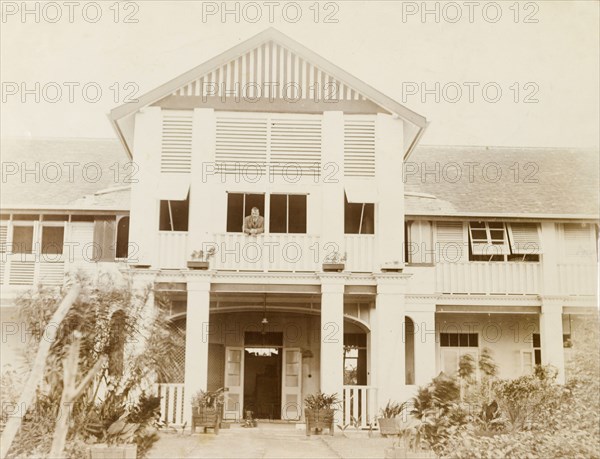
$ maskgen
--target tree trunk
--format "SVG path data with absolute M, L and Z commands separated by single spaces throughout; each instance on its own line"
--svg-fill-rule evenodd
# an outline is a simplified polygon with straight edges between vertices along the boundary
M 17 406 L 24 408 L 9 418 L 2 433 L 0 440 L 0 459 L 5 459 L 17 433 L 21 425 L 23 416 L 29 407 L 33 405 L 36 390 L 43 378 L 44 370 L 47 357 L 57 331 L 61 323 L 67 314 L 80 293 L 80 286 L 74 283 L 70 290 L 61 302 L 44 331 L 44 335 L 45 339 L 40 340 L 37 353 L 28 379 L 22 392 Z

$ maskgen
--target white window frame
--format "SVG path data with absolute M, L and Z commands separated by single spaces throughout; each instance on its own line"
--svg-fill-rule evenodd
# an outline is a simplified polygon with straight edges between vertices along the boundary
M 510 247 L 508 243 L 506 224 L 503 222 L 483 222 L 469 221 L 469 232 L 471 248 L 473 255 L 482 255 L 486 256 L 503 255 L 510 255 Z M 493 239 L 491 233 L 493 231 L 500 231 L 500 228 L 490 228 L 490 223 L 498 223 L 502 225 L 503 237 L 502 244 L 495 244 L 493 241 L 498 239 Z M 473 237 L 473 230 L 482 231 L 485 229 L 486 233 L 486 238 L 485 240 Z M 485 226 L 484 228 L 473 228 L 472 223 L 479 223 Z M 497 254 L 495 250 L 489 250 L 489 247 L 498 247 L 501 251 Z

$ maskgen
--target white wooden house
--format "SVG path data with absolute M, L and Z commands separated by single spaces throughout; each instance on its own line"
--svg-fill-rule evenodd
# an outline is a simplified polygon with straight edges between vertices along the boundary
M 262 418 L 302 420 L 302 398 L 318 390 L 343 394 L 344 423 L 354 416 L 366 427 L 388 399 L 405 400 L 440 371 L 455 373 L 460 356 L 490 347 L 504 377 L 512 377 L 531 371 L 536 363 L 554 364 L 564 379 L 564 348 L 579 321 L 597 308 L 597 153 L 555 150 L 417 147 L 428 121 L 277 31 L 269 29 L 132 102 L 114 109 L 109 115 L 123 147 L 104 152 L 103 163 L 134 161 L 134 183 L 88 184 L 69 200 L 41 205 L 39 201 L 22 203 L 22 192 L 3 202 L 1 235 L 5 250 L 2 262 L 3 303 L 8 311 L 14 292 L 38 282 L 60 284 L 64 273 L 82 264 L 90 270 L 118 268 L 170 297 L 172 324 L 186 330 L 185 371 L 177 381 L 160 381 L 164 420 L 177 425 L 190 419 L 190 396 L 199 389 L 227 387 L 226 418 L 238 419 L 249 409 Z M 491 181 L 475 169 L 474 177 L 457 181 L 445 165 L 494 162 L 506 173 L 529 173 L 526 163 L 538 164 L 535 181 Z M 243 219 L 256 206 L 265 220 L 264 233 L 254 236 L 242 232 Z M 214 249 L 208 270 L 187 269 L 193 251 Z M 91 244 L 93 254 L 63 260 L 68 242 L 79 247 Z M 345 256 L 343 272 L 323 271 L 323 264 L 334 253 Z M 88 159 L 100 144 L 81 146 L 79 153 Z M 60 252 L 54 260 L 46 260 L 51 251 Z

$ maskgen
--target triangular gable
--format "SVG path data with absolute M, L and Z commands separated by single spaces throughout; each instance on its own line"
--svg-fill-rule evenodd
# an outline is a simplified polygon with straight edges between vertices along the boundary
M 341 100 L 369 100 L 366 96 L 334 76 L 301 57 L 295 52 L 276 42 L 271 40 L 211 71 L 174 91 L 171 96 L 195 96 L 243 99 L 254 101 L 260 98 L 283 99 L 290 101 L 307 100 L 333 102 Z
M 414 126 L 416 134 L 413 144 L 428 125 L 426 119 L 383 94 L 277 30 L 270 28 L 138 98 L 136 102 L 124 104 L 110 111 L 110 119 L 126 149 L 130 152 L 131 116 L 142 108 L 170 98 L 213 95 L 221 98 L 223 90 L 232 91 L 224 94 L 235 100 L 236 91 L 244 91 L 240 96 L 251 99 L 257 96 L 257 91 L 276 91 L 266 97 L 281 98 L 289 101 L 316 100 L 321 102 L 334 101 L 360 101 L 377 105 L 387 112 L 401 117 Z

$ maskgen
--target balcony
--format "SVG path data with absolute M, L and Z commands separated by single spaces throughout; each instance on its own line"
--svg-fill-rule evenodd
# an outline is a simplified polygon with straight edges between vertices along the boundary
M 564 263 L 558 265 L 558 272 L 560 292 L 564 294 L 573 295 L 593 295 L 597 294 L 598 284 L 598 265 L 591 263 Z
M 491 294 L 498 295 L 507 294 L 523 295 L 540 293 L 540 285 L 541 271 L 539 263 L 509 262 L 465 262 L 463 263 L 440 263 L 435 266 L 435 289 L 437 293 L 452 294 Z
M 334 245 L 326 243 L 322 245 L 319 236 L 303 234 L 265 234 L 254 237 L 239 233 L 222 233 L 214 235 L 215 256 L 210 260 L 212 269 L 228 271 L 275 272 L 321 272 L 323 259 L 334 250 Z M 185 269 L 188 257 L 188 232 L 162 231 L 159 234 L 158 257 L 158 266 L 162 269 Z M 345 235 L 345 247 L 339 252 L 347 254 L 346 270 L 353 272 L 372 272 L 375 265 L 374 251 L 375 243 L 375 235 Z

